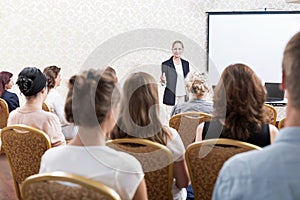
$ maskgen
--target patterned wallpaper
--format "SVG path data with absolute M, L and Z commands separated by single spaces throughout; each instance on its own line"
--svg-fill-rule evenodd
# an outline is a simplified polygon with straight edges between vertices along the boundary
M 118 74 L 121 78 L 131 70 L 146 69 L 148 65 L 150 72 L 158 78 L 160 63 L 170 57 L 170 45 L 177 36 L 182 39 L 186 46 L 184 56 L 191 59 L 194 55 L 200 55 L 200 61 L 193 64 L 200 69 L 204 69 L 206 61 L 205 59 L 207 26 L 207 11 L 247 11 L 268 9 L 269 10 L 300 10 L 300 4 L 288 4 L 283 0 L 168 0 L 152 0 L 148 1 L 130 0 L 111 0 L 107 1 L 101 0 L 59 0 L 55 1 L 41 0 L 0 0 L 0 70 L 8 70 L 14 73 L 15 77 L 24 66 L 36 66 L 42 69 L 46 66 L 54 64 L 63 67 L 63 76 L 65 80 L 83 68 L 89 56 L 98 50 L 106 60 L 102 63 L 98 63 L 98 68 L 102 65 L 110 64 L 116 68 Z M 135 38 L 125 38 L 127 32 L 146 29 L 157 30 L 161 33 L 152 38 L 148 31 L 145 37 Z M 136 49 L 127 46 L 130 42 L 133 46 L 137 44 L 143 45 L 148 39 L 156 44 L 144 47 L 136 45 Z M 106 44 L 113 44 L 105 52 Z M 65 87 L 61 87 L 61 92 L 65 93 Z M 121 49 L 119 53 L 114 52 Z

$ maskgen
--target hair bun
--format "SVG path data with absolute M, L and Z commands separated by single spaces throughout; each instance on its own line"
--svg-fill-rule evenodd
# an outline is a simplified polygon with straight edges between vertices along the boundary
M 27 77 L 19 77 L 17 83 L 19 86 L 20 91 L 24 94 L 26 95 L 31 89 L 33 86 L 33 80 Z

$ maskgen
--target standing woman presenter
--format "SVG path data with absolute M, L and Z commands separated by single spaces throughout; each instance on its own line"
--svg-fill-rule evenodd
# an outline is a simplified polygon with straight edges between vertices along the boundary
M 160 78 L 162 84 L 166 85 L 166 86 L 163 97 L 163 103 L 167 105 L 175 105 L 175 102 L 180 103 L 184 102 L 187 94 L 186 93 L 185 82 L 184 80 L 186 76 L 189 72 L 189 62 L 181 58 L 182 52 L 183 54 L 184 47 L 183 43 L 178 40 L 173 42 L 172 47 L 173 56 L 168 60 L 163 62 L 162 65 L 162 74 Z

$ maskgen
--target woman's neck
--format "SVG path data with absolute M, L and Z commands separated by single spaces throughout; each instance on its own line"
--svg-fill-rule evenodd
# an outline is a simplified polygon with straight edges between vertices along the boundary
M 101 126 L 91 128 L 89 127 L 85 127 L 79 126 L 78 132 L 74 139 L 69 143 L 70 145 L 81 146 L 105 146 L 106 138 L 106 131 L 100 127 Z
M 173 56 L 173 62 L 178 65 L 178 63 L 179 65 L 181 61 L 180 57 L 177 57 Z
M 23 107 L 22 108 L 23 110 L 32 111 L 38 110 L 42 110 L 42 105 L 43 101 L 42 101 L 38 98 L 31 98 L 33 99 L 26 100 L 26 101 Z

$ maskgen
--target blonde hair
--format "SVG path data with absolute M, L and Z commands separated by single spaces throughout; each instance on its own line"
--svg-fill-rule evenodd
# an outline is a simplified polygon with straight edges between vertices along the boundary
M 186 80 L 186 87 L 189 93 L 191 93 L 194 95 L 198 96 L 202 96 L 206 94 L 209 90 L 209 87 L 207 83 L 207 77 L 206 73 L 198 72 L 190 72 L 187 76 L 185 82 Z

